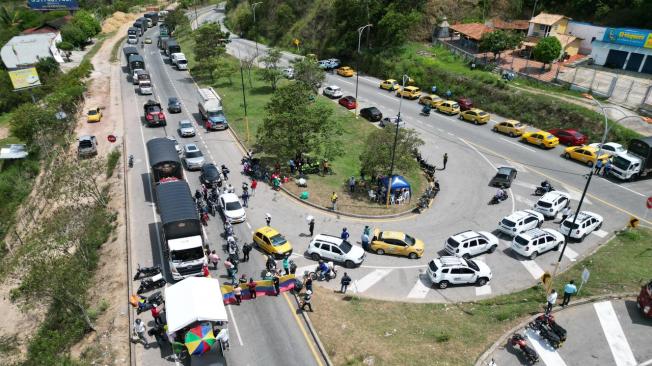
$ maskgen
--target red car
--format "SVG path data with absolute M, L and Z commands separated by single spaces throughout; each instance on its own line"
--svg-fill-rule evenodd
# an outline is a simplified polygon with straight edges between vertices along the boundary
M 457 100 L 458 105 L 459 104 L 461 112 L 462 111 L 464 111 L 472 109 L 474 106 L 472 100 L 469 98 L 462 97 Z
M 355 97 L 351 96 L 345 96 L 341 98 L 340 98 L 338 102 L 341 105 L 350 110 L 356 108 L 356 101 Z
M 576 130 L 572 129 L 560 129 L 557 128 L 547 131 L 558 138 L 560 143 L 569 146 L 578 146 L 586 144 L 588 140 L 586 136 Z

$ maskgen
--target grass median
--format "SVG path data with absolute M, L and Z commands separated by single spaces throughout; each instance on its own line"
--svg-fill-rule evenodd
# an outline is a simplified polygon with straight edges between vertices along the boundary
M 453 304 L 431 304 L 388 302 L 341 295 L 320 287 L 316 287 L 316 294 L 313 298 L 314 312 L 309 315 L 335 365 L 360 365 L 373 359 L 375 365 L 470 365 L 501 335 L 520 322 L 524 317 L 541 311 L 545 302 L 544 290 L 540 285 L 528 289 L 482 301 Z M 554 288 L 561 292 L 566 282 L 573 279 L 579 284 L 583 267 L 592 272 L 589 280 L 582 288 L 578 297 L 625 292 L 638 292 L 643 281 L 649 280 L 652 257 L 651 253 L 652 231 L 645 229 L 623 231 L 592 255 L 579 262 L 572 268 L 558 276 L 554 283 Z M 558 254 L 554 252 L 549 254 L 552 260 Z
M 360 162 L 359 157 L 367 137 L 376 127 L 371 123 L 362 118 L 356 119 L 353 114 L 326 98 L 319 96 L 316 101 L 334 109 L 334 118 L 341 120 L 344 131 L 341 141 L 345 154 L 331 161 L 334 174 L 322 176 L 317 174 L 307 175 L 308 188 L 301 188 L 290 180 L 284 187 L 298 196 L 304 191 L 309 191 L 308 201 L 326 207 L 330 206 L 330 196 L 334 190 L 338 195 L 338 209 L 345 212 L 372 215 L 379 215 L 395 213 L 412 209 L 418 200 L 413 199 L 411 204 L 386 206 L 370 202 L 366 192 L 359 190 L 352 194 L 348 190 L 347 181 L 350 176 L 360 177 Z M 199 85 L 212 85 L 222 98 L 223 106 L 231 127 L 246 146 L 253 146 L 259 126 L 261 126 L 266 115 L 265 107 L 271 98 L 273 91 L 268 83 L 261 79 L 258 69 L 254 68 L 249 72 L 245 68 L 241 74 L 239 61 L 231 56 L 225 56 L 234 72 L 230 77 L 222 77 L 212 82 L 209 78 L 192 73 Z M 191 71 L 195 64 L 194 56 L 191 51 L 194 42 L 188 34 L 183 34 L 176 36 L 188 58 Z M 405 176 L 411 184 L 413 192 L 422 192 L 427 183 L 425 177 L 418 171 Z M 245 120 L 243 96 L 243 79 L 247 106 L 247 120 Z M 292 81 L 283 79 L 278 85 L 281 86 Z

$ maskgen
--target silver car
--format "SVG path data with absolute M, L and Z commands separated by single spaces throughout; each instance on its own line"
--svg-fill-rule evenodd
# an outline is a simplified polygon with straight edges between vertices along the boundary
M 196 144 L 192 143 L 190 144 L 186 144 L 183 149 L 183 161 L 185 165 L 188 170 L 198 170 L 202 167 L 205 162 L 205 158 L 204 158 L 203 154 Z
M 181 137 L 191 137 L 196 135 L 196 131 L 194 126 L 192 122 L 188 120 L 180 120 L 178 126 L 178 132 Z

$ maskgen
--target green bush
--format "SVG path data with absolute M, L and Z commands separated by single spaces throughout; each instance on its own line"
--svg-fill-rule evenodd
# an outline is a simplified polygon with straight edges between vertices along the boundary
M 119 161 L 121 154 L 120 149 L 119 151 L 117 148 L 112 150 L 108 156 L 107 160 L 107 164 L 106 177 L 109 178 L 112 176 L 115 169 Z

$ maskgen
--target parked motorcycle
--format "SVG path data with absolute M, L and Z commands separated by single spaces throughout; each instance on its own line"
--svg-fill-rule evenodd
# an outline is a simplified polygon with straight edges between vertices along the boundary
M 129 168 L 133 168 L 134 161 L 134 157 L 131 153 L 128 158 L 128 166 Z
M 542 314 L 534 320 L 537 322 L 545 325 L 553 332 L 559 337 L 562 342 L 566 341 L 567 331 L 554 320 L 554 316 L 551 314 Z
M 517 347 L 520 349 L 525 359 L 529 364 L 533 364 L 539 361 L 539 356 L 534 349 L 527 345 L 527 341 L 525 337 L 518 333 L 514 333 L 509 341 L 511 346 L 516 348 Z
M 139 287 L 136 294 L 140 294 L 165 286 L 167 282 L 160 273 L 152 277 L 143 279 L 141 282 Z
M 417 213 L 420 213 L 426 210 L 429 206 L 429 199 L 426 197 L 421 197 L 418 202 L 417 205 L 416 209 Z
M 552 347 L 556 349 L 561 347 L 564 341 L 552 328 L 547 321 L 540 321 L 538 318 L 531 322 L 530 321 L 529 327 L 535 331 L 552 346 Z M 564 338 L 565 340 L 565 333 Z
M 138 263 L 137 271 L 135 275 L 134 276 L 133 280 L 137 280 L 141 278 L 141 274 L 143 278 L 150 277 L 155 275 L 161 273 L 161 269 L 159 265 L 148 267 L 141 267 Z
M 163 297 L 161 291 L 157 291 L 151 295 L 146 298 L 143 302 L 139 302 L 138 306 L 136 310 L 138 314 L 142 313 L 162 304 L 164 302 Z

